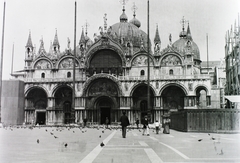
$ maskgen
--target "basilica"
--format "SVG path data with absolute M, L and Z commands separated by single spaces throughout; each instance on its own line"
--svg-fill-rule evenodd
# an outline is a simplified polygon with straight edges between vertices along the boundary
M 81 123 L 85 119 L 89 122 L 97 124 L 103 124 L 108 117 L 110 124 L 117 123 L 124 110 L 132 123 L 136 122 L 137 117 L 140 121 L 147 114 L 152 122 L 156 120 L 161 121 L 162 115 L 171 112 L 179 112 L 185 109 L 199 109 L 211 106 L 211 80 L 208 74 L 201 74 L 201 66 L 200 51 L 191 34 L 190 27 L 190 23 L 184 23 L 179 28 L 179 36 L 178 40 L 173 41 L 170 34 L 167 47 L 161 47 L 161 41 L 158 28 L 156 25 L 155 35 L 153 42 L 151 42 L 146 32 L 140 29 L 141 23 L 136 17 L 135 11 L 130 21 L 123 8 L 122 13 L 116 23 L 109 26 L 104 20 L 104 26 L 99 28 L 99 32 L 94 34 L 92 41 L 83 30 L 76 47 L 70 47 L 70 39 L 64 49 L 61 52 L 57 30 L 49 52 L 45 51 L 43 39 L 38 50 L 33 45 L 30 32 L 25 47 L 25 66 L 22 74 L 12 74 L 14 78 L 24 81 L 24 98 L 25 102 L 24 115 L 24 119 L 25 123 L 30 123 L 52 125 L 57 125 L 73 123 Z

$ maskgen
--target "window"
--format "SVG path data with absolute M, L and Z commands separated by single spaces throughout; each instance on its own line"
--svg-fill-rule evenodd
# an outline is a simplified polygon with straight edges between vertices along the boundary
M 71 72 L 68 72 L 67 74 L 67 78 L 70 78 L 71 76 Z
M 173 70 L 171 68 L 169 71 L 169 75 L 173 75 Z
M 143 70 L 141 70 L 140 75 L 143 76 L 145 75 L 145 71 Z
M 41 78 L 45 78 L 45 73 L 42 73 L 41 76 Z

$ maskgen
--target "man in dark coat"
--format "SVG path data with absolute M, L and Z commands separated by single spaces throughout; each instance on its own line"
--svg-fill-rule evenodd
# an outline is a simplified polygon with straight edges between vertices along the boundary
M 123 114 L 120 118 L 120 120 L 122 128 L 122 137 L 125 138 L 126 138 L 126 132 L 127 126 L 129 126 L 130 125 L 128 117 L 126 116 L 126 112 L 123 112 Z

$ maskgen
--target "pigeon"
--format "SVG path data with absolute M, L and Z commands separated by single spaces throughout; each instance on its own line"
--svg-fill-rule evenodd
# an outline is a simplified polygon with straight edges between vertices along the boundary
M 59 138 L 56 136 L 54 136 L 54 138 Z
M 50 132 L 51 135 L 54 135 L 52 134 L 54 133 Z
M 99 145 L 102 147 L 105 145 L 103 142 Z
M 47 128 L 45 131 L 47 132 Z
M 65 149 L 68 145 L 66 142 L 64 146 L 65 146 Z
M 201 139 L 198 140 L 199 142 L 203 140 Z
M 101 138 L 101 135 L 98 137 Z
M 215 140 L 215 138 L 213 137 L 210 139 Z
M 39 139 L 37 139 L 37 143 L 39 143 Z
M 72 132 L 75 133 L 75 131 Z
M 104 133 L 104 130 L 101 132 Z
M 207 134 L 210 136 L 210 133 Z

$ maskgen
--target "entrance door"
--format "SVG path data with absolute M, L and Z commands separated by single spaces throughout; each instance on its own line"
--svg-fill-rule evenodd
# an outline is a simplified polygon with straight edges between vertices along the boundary
M 105 124 L 106 119 L 108 116 L 109 122 L 111 122 L 110 117 L 110 107 L 102 107 L 100 109 L 101 113 L 100 117 L 101 115 L 101 120 L 100 124 Z
M 36 123 L 40 125 L 42 125 L 46 124 L 46 113 L 44 112 L 37 112 L 37 118 Z

